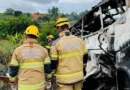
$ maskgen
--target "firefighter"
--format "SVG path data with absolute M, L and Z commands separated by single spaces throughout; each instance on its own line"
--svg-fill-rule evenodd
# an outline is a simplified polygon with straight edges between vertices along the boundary
M 84 78 L 83 71 L 83 57 L 88 51 L 86 47 L 84 42 L 79 38 L 71 34 L 69 30 L 69 25 L 70 25 L 67 19 L 65 18 L 59 18 L 56 23 L 56 27 L 59 33 L 60 38 L 54 41 L 51 47 L 51 67 L 53 70 L 53 71 L 55 70 L 56 81 L 58 85 L 58 90 L 81 90 L 83 82 L 83 76 Z
M 50 45 L 53 43 L 54 37 L 53 35 L 48 35 L 47 37 L 48 41 L 48 45 L 52 46 Z
M 46 47 L 49 53 L 50 53 L 50 49 L 54 39 L 54 36 L 53 35 L 49 35 L 47 36 L 48 44 Z
M 10 71 L 9 76 L 10 74 L 10 80 L 11 84 L 15 84 L 17 77 L 18 79 L 18 90 L 45 90 L 45 79 L 50 80 L 51 80 L 51 76 L 50 59 L 48 55 L 48 54 L 47 50 L 38 44 L 38 40 L 39 34 L 38 28 L 35 26 L 32 25 L 28 27 L 25 32 L 26 36 L 26 38 L 23 42 L 23 44 L 16 48 L 13 53 L 12 58 L 10 65 Z

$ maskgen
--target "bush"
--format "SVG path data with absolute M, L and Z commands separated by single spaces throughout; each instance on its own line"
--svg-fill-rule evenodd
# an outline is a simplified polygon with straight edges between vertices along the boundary
M 47 22 L 43 24 L 43 28 L 41 29 L 40 30 L 40 34 L 39 41 L 42 46 L 46 46 L 48 44 L 47 39 L 46 37 L 51 34 L 54 35 L 55 39 L 58 37 L 58 33 L 55 27 L 54 28 L 55 22 L 51 22 L 47 23 Z
M 9 57 L 11 53 L 11 51 L 13 47 L 11 47 L 11 43 L 10 45 L 9 41 L 0 41 L 0 76 L 2 76 L 8 71 L 8 67 Z M 0 81 L 0 90 L 11 90 L 10 87 L 10 85 L 6 83 L 5 83 L 2 81 Z
M 10 43 L 14 48 L 21 44 L 25 36 L 25 35 L 21 33 L 17 33 L 14 35 L 7 35 L 7 39 L 8 39 Z
M 32 21 L 31 17 L 29 17 L 26 15 L 22 15 L 18 17 L 12 17 L 0 22 L 0 38 L 3 39 L 7 39 L 7 35 L 15 35 L 17 33 L 23 33 L 29 25 L 38 25 L 37 22 Z

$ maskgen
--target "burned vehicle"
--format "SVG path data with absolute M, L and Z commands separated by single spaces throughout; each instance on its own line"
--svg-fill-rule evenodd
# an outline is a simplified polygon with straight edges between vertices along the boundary
M 92 8 L 92 10 L 90 11 L 83 17 L 77 22 L 73 25 L 72 25 L 70 29 L 73 35 L 75 35 L 84 40 L 89 51 L 88 54 L 87 61 L 87 65 L 86 69 L 87 75 L 83 78 L 85 79 L 83 89 L 81 90 L 130 90 L 130 40 L 130 0 L 102 0 L 102 1 Z

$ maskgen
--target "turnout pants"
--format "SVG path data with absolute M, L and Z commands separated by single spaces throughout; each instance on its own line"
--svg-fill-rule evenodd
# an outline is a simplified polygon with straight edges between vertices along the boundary
M 83 86 L 83 82 L 82 81 L 77 83 L 69 85 L 58 84 L 58 90 L 81 90 L 81 89 Z

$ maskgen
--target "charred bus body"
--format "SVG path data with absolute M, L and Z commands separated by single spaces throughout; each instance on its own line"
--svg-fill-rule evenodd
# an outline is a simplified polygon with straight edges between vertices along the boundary
M 87 66 L 86 70 L 87 74 L 86 73 L 85 80 L 83 90 L 130 90 L 130 40 L 130 0 L 102 0 L 99 4 L 92 8 L 92 10 L 90 11 L 83 17 L 71 27 L 71 30 L 72 34 L 77 36 L 83 39 L 84 40 L 89 51 L 87 61 Z

